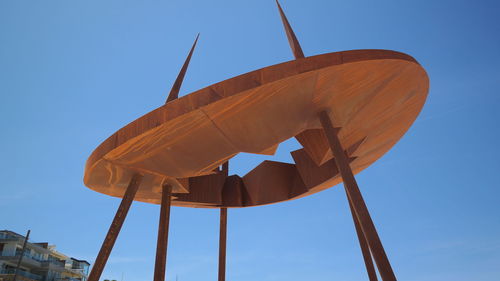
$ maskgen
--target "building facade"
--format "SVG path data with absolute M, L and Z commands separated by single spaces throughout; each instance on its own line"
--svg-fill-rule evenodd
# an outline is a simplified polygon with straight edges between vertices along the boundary
M 25 239 L 25 236 L 6 230 L 0 231 L 0 281 L 13 281 L 16 267 L 22 254 L 22 260 L 17 275 L 16 281 L 86 281 L 90 264 L 86 261 L 67 256 L 57 251 L 54 246 L 47 243 L 36 243 L 28 241 L 24 254 L 22 250 Z

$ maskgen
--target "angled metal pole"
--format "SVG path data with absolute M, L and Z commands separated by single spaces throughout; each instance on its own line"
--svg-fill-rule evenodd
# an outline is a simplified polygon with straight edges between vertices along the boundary
M 178 96 L 184 77 L 186 73 L 193 53 L 197 43 L 199 36 L 199 32 L 198 34 L 182 67 L 173 85 L 165 103 L 167 103 L 178 98 Z
M 358 239 L 362 253 L 365 264 L 367 271 L 368 276 L 370 281 L 376 281 L 378 280 L 373 263 L 371 253 L 363 232 L 361 228 L 350 200 L 348 200 L 350 209 L 353 219 Z
M 98 281 L 101 275 L 106 264 L 121 228 L 126 217 L 139 186 L 141 181 L 143 177 L 141 174 L 134 174 L 131 179 L 110 227 L 101 247 L 98 255 L 87 280 L 88 281 Z
M 295 59 L 297 59 L 304 58 L 304 54 L 301 47 L 299 42 L 285 14 L 282 9 L 281 5 L 279 4 L 278 0 L 276 0 L 276 2 L 282 21 L 290 46 L 294 55 Z
M 154 281 L 164 281 L 165 279 L 166 266 L 167 250 L 168 242 L 169 222 L 170 216 L 171 198 L 172 186 L 167 184 L 163 186 L 162 195 L 160 214 L 159 223 L 156 255 L 154 275 Z
M 326 111 L 322 111 L 319 115 L 320 121 L 325 132 L 336 163 L 341 175 L 348 198 L 351 202 L 357 218 L 374 258 L 383 281 L 395 281 L 397 280 L 391 266 L 379 237 L 370 215 L 350 167 L 348 158 L 337 136 L 338 128 L 333 127 L 330 117 Z
M 220 208 L 220 225 L 219 248 L 219 260 L 218 277 L 218 281 L 225 281 L 226 265 L 226 254 L 227 232 L 227 208 Z M 222 171 L 227 178 L 228 175 L 228 168 L 229 170 L 228 162 L 223 163 Z
M 27 244 L 29 238 L 30 232 L 30 230 L 28 230 L 28 231 L 23 244 L 22 251 L 16 266 L 14 275 L 13 280 L 14 281 L 18 280 L 17 279 L 18 271 L 22 262 L 22 261 Z

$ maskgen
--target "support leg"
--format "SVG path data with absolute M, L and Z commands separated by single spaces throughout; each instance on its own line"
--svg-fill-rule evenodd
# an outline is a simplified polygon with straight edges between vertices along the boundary
M 220 224 L 219 247 L 219 260 L 218 277 L 218 281 L 225 281 L 226 265 L 226 252 L 227 230 L 227 208 L 220 208 Z M 227 178 L 229 171 L 229 164 L 227 160 L 222 166 L 222 171 Z
M 325 132 L 335 160 L 343 180 L 346 192 L 355 212 L 357 218 L 373 255 L 381 276 L 384 281 L 396 281 L 396 279 L 377 232 L 354 177 L 353 173 L 350 167 L 349 162 L 342 146 L 338 138 L 336 128 L 334 128 L 327 112 L 323 111 L 319 115 L 322 126 Z
M 171 197 L 171 193 L 172 187 L 169 185 L 164 185 L 162 192 L 162 197 L 160 213 L 156 255 L 154 277 L 154 281 L 165 281 L 166 262 L 168 241 L 169 221 L 170 217 Z
M 350 209 L 353 219 L 358 239 L 362 253 L 366 268 L 369 279 L 369 281 L 378 281 L 377 276 L 374 267 L 369 247 L 366 240 L 363 232 L 360 226 L 359 222 L 357 218 L 351 202 L 348 199 Z
M 227 230 L 227 208 L 220 208 L 220 229 L 219 252 L 219 264 L 218 277 L 218 281 L 225 281 L 226 259 L 226 252 Z
M 143 176 L 139 174 L 134 174 L 130 182 L 124 195 L 103 243 L 100 250 L 93 267 L 91 271 L 87 280 L 90 281 L 98 281 L 102 273 L 111 252 L 128 212 L 139 186 Z

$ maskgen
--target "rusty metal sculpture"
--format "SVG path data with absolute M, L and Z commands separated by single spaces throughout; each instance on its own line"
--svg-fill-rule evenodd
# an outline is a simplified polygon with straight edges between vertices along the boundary
M 385 281 L 397 280 L 395 276 L 353 175 L 369 166 L 391 148 L 405 133 L 419 114 L 428 93 L 429 82 L 425 70 L 409 55 L 389 50 L 355 50 L 305 57 L 298 41 L 278 2 L 277 4 L 295 60 L 260 69 L 220 82 L 179 98 L 178 94 L 198 37 L 195 42 L 180 72 L 164 105 L 123 127 L 97 147 L 86 163 L 84 184 L 93 190 L 123 199 L 102 246 L 88 280 L 95 281 L 99 279 L 130 206 L 133 200 L 161 204 L 154 281 L 164 281 L 165 273 L 170 206 L 179 206 L 205 208 L 220 208 L 219 281 L 225 280 L 225 265 L 227 208 L 250 207 L 300 198 L 324 190 L 343 181 L 368 274 L 369 280 L 377 280 L 372 258 L 375 262 L 381 277 Z M 295 164 L 265 161 L 244 176 L 228 175 L 228 160 L 240 152 L 273 155 L 280 143 L 292 137 L 296 138 L 304 148 L 291 152 Z

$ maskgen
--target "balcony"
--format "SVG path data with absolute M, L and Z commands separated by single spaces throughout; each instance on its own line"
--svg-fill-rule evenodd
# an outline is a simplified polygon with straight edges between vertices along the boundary
M 76 274 L 82 276 L 86 276 L 87 274 L 86 275 L 86 270 L 83 268 L 72 268 L 66 267 L 66 270 L 74 274 Z
M 40 281 L 42 280 L 42 276 L 28 272 L 22 270 L 18 270 L 17 275 L 18 273 L 18 276 L 26 277 L 23 279 L 26 279 Z M 5 270 L 0 270 L 0 275 L 8 275 L 8 277 L 12 276 L 12 279 L 15 273 L 15 270 L 13 269 L 3 269 Z
M 33 256 L 26 253 L 24 254 L 23 255 L 22 263 L 24 266 L 33 267 L 40 267 L 41 260 Z M 16 262 L 18 261 L 21 255 L 21 252 L 17 252 L 16 255 L 10 256 L 0 256 L 0 260 L 4 260 Z
M 18 241 L 24 241 L 24 237 L 22 237 L 10 234 L 4 233 L 0 233 L 0 240 Z
M 39 262 L 43 262 L 43 260 L 42 259 L 28 253 L 29 252 L 24 252 L 22 255 L 23 255 L 23 259 L 26 258 L 28 258 Z M 19 256 L 21 256 L 21 251 L 16 251 L 15 257 L 19 258 Z
M 56 260 L 44 260 L 46 261 L 42 261 L 41 264 L 42 267 L 48 267 L 55 266 L 65 268 L 65 262 Z

